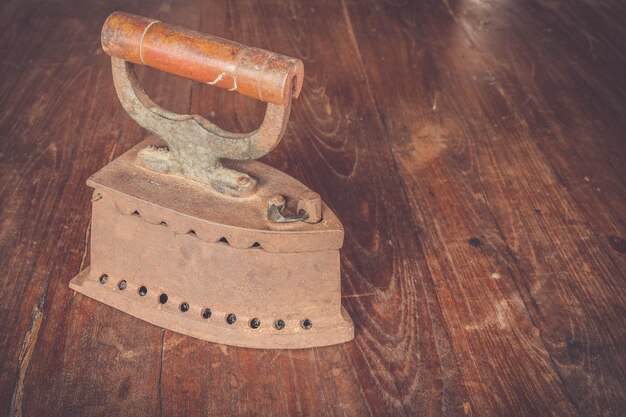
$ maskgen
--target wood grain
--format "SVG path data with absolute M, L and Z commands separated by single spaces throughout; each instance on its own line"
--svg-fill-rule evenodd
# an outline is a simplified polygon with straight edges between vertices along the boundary
M 132 327 L 133 319 L 68 292 L 66 278 L 75 274 L 87 262 L 88 216 L 91 194 L 84 180 L 97 169 L 132 146 L 144 133 L 128 119 L 111 88 L 110 64 L 100 48 L 99 31 L 103 16 L 123 6 L 117 3 L 82 9 L 65 5 L 31 3 L 21 17 L 14 17 L 14 30 L 7 28 L 4 33 L 15 34 L 19 42 L 28 28 L 45 28 L 31 37 L 32 46 L 16 52 L 15 62 L 3 61 L 17 67 L 5 80 L 12 90 L 2 97 L 2 109 L 11 108 L 11 112 L 3 112 L 1 120 L 3 165 L 3 208 L 2 249 L 2 268 L 7 278 L 1 296 L 2 304 L 8 308 L 2 315 L 2 343 L 9 345 L 0 353 L 3 366 L 0 402 L 9 415 L 136 415 L 157 414 L 162 332 L 151 326 Z M 189 85 L 170 98 L 188 104 Z M 146 5 L 137 12 L 155 12 L 159 5 Z M 159 83 L 158 72 L 145 81 Z
M 9 416 L 183 415 L 430 416 L 619 416 L 625 408 L 626 285 L 625 100 L 625 6 L 618 1 L 576 2 L 531 0 L 506 2 L 416 1 L 235 1 L 50 2 L 32 0 L 0 4 L 0 369 L 0 411 Z M 344 223 L 347 238 L 342 252 L 343 302 L 358 326 L 356 341 L 344 345 L 299 351 L 262 351 L 211 344 L 160 329 L 69 291 L 67 281 L 88 263 L 90 193 L 84 179 L 148 135 L 125 114 L 114 93 L 109 60 L 100 49 L 99 32 L 107 14 L 121 9 L 304 60 L 305 82 L 283 142 L 263 161 L 292 175 L 320 193 Z M 250 131 L 260 124 L 264 104 L 145 68 L 138 74 L 149 95 L 160 105 L 177 113 L 198 112 L 228 130 Z
M 462 371 L 466 378 L 477 379 L 471 409 L 480 410 L 502 407 L 500 414 L 510 414 L 511 405 L 519 415 L 618 414 L 624 405 L 618 389 L 624 370 L 610 365 L 620 361 L 620 347 L 626 339 L 623 326 L 614 326 L 624 318 L 623 261 L 610 250 L 591 217 L 596 210 L 614 218 L 612 224 L 624 234 L 618 208 L 623 202 L 623 187 L 607 187 L 609 205 L 596 198 L 586 206 L 568 190 L 568 183 L 584 183 L 585 172 L 613 178 L 616 171 L 598 166 L 591 167 L 571 155 L 597 155 L 603 151 L 585 149 L 589 131 L 574 124 L 552 121 L 552 129 L 542 121 L 553 98 L 549 94 L 565 85 L 584 85 L 571 80 L 571 71 L 558 60 L 550 67 L 543 89 L 535 86 L 547 70 L 531 62 L 511 61 L 509 44 L 521 38 L 507 30 L 523 11 L 523 6 L 509 12 L 490 5 L 456 11 L 448 4 L 380 5 L 376 14 L 360 13 L 361 7 L 353 6 L 355 33 L 375 32 L 358 44 L 376 96 L 419 228 L 425 230 L 425 246 L 440 298 L 455 347 L 468 362 Z M 573 90 L 571 99 L 561 101 L 560 115 L 579 110 L 572 120 L 582 120 L 583 112 L 575 107 L 581 101 Z M 386 38 L 401 39 L 403 34 L 410 40 L 423 39 L 381 53 Z M 478 14 L 501 31 L 493 36 L 471 19 L 472 13 Z M 490 364 L 476 363 L 474 342 L 485 343 L 479 351 L 490 351 Z M 607 385 L 600 389 L 584 375 L 601 375 Z M 422 68 L 430 69 L 418 75 L 417 83 L 403 83 Z M 532 21 L 522 24 L 526 34 L 535 29 Z M 533 51 L 534 42 L 526 48 L 540 56 L 554 51 Z M 511 332 L 515 333 L 515 344 L 509 345 Z M 476 305 L 467 301 L 487 297 Z M 384 58 L 386 66 L 374 65 Z M 545 107 L 533 108 L 536 101 Z
M 330 69 L 318 64 L 337 57 L 349 57 L 353 47 L 349 44 L 337 44 L 333 50 L 310 34 L 321 27 L 332 38 L 346 37 L 347 27 L 340 5 L 327 5 L 325 13 L 316 15 L 301 5 L 260 2 L 243 7 L 231 6 L 226 16 L 216 14 L 217 7 L 207 8 L 202 23 L 216 28 L 211 22 L 229 19 L 233 33 L 216 33 L 243 43 L 278 51 L 304 60 L 307 74 L 301 98 L 294 105 L 294 111 L 286 137 L 276 150 L 269 155 L 267 162 L 284 170 L 319 192 L 343 220 L 352 252 L 344 251 L 345 303 L 357 320 L 358 331 L 374 333 L 370 336 L 362 337 L 356 347 L 340 346 L 315 350 L 321 353 L 287 352 L 272 357 L 268 366 L 266 352 L 236 350 L 238 355 L 223 356 L 217 348 L 213 349 L 221 360 L 220 368 L 239 367 L 239 376 L 271 373 L 273 368 L 282 370 L 281 384 L 261 384 L 254 378 L 238 378 L 234 384 L 241 400 L 235 412 L 252 413 L 272 398 L 286 398 L 290 407 L 284 415 L 302 414 L 313 415 L 390 415 L 407 414 L 407 400 L 419 402 L 424 408 L 440 414 L 454 398 L 442 389 L 461 389 L 454 377 L 450 357 L 443 364 L 437 345 L 447 343 L 427 336 L 432 330 L 433 313 L 429 312 L 423 289 L 398 278 L 419 273 L 414 263 L 405 261 L 406 255 L 417 252 L 413 230 L 407 220 L 411 216 L 405 205 L 399 205 L 392 216 L 388 214 L 388 201 L 404 199 L 391 164 L 391 156 L 381 137 L 380 126 L 372 125 L 380 134 L 372 136 L 371 125 L 361 120 L 375 120 L 375 109 L 371 106 L 356 110 L 349 102 L 367 102 L 368 92 L 358 87 L 358 82 L 348 86 L 332 74 L 342 71 L 365 80 L 358 62 L 342 58 Z M 168 391 L 183 397 L 189 386 L 169 381 L 176 380 L 188 342 L 171 353 L 166 351 L 165 361 L 171 360 L 162 379 Z M 241 113 L 245 104 L 235 100 L 236 113 L 219 101 L 210 100 L 212 93 L 199 102 L 199 112 L 205 114 L 220 108 L 221 120 Z M 192 415 L 212 406 L 217 414 L 234 412 L 230 402 L 220 403 L 207 398 L 193 405 Z M 224 126 L 243 131 L 251 130 L 255 125 L 236 118 Z M 215 364 L 205 361 L 190 385 L 202 384 L 201 376 Z M 261 25 L 267 25 L 276 31 L 273 37 L 260 39 Z M 301 23 L 301 27 L 280 25 L 286 15 Z M 389 156 L 376 161 L 368 156 L 371 152 Z M 414 357 L 416 362 L 406 365 L 406 355 Z M 391 242 L 394 237 L 400 242 L 397 250 Z M 386 190 L 383 184 L 394 183 L 395 187 Z M 372 228 L 362 228 L 365 223 L 378 225 Z M 254 16 L 267 16 L 262 23 Z M 460 411 L 461 403 L 450 407 Z M 362 364 L 354 370 L 353 362 Z M 418 375 L 428 369 L 428 376 Z

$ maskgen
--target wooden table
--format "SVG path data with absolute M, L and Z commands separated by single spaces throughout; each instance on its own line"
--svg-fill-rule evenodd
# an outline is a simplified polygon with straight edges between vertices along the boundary
M 73 1 L 14 0 L 0 4 L 0 410 L 10 416 L 300 415 L 321 416 L 620 416 L 626 408 L 626 143 L 626 25 L 626 8 L 620 0 L 596 2 L 556 0 L 470 1 L 229 1 Z M 247 350 L 203 342 L 155 327 L 69 291 L 68 282 L 89 260 L 90 191 L 85 178 L 148 135 L 125 114 L 114 93 L 108 57 L 100 49 L 99 32 L 106 15 L 123 9 L 303 59 L 306 76 L 302 97 L 296 101 L 285 140 L 264 161 L 292 175 L 320 193 L 343 221 L 347 236 L 342 254 L 343 302 L 358 326 L 356 340 L 345 345 L 298 351 Z M 139 75 L 158 104 L 177 112 L 203 114 L 227 129 L 250 131 L 261 121 L 262 104 L 149 69 Z

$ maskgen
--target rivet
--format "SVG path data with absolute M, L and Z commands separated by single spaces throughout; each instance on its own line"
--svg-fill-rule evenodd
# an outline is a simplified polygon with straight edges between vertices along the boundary
M 311 320 L 307 319 L 306 319 L 302 321 L 302 327 L 307 330 L 312 328 L 312 324 Z
M 237 318 L 236 319 L 236 315 L 231 313 L 226 318 L 226 322 L 231 325 L 235 323 Z
M 277 330 L 282 330 L 285 326 L 285 322 L 281 319 L 279 319 L 275 321 L 274 326 Z
M 259 319 L 257 318 L 253 318 L 250 322 L 250 326 L 252 329 L 256 329 L 260 327 L 261 323 Z
M 138 292 L 140 296 L 144 296 L 146 295 L 148 290 L 147 291 L 147 287 L 143 286 L 141 286 L 138 291 Z
M 99 279 L 99 281 L 102 285 L 103 284 L 107 283 L 108 279 L 108 275 L 106 274 L 102 274 Z
M 123 290 L 127 288 L 127 282 L 124 280 L 123 280 L 119 282 L 118 287 L 121 290 Z
M 189 309 L 189 304 L 186 302 L 184 302 L 180 304 L 180 310 L 183 312 L 187 312 Z
M 269 199 L 269 203 L 279 207 L 284 205 L 285 203 L 285 197 L 281 195 L 274 195 Z
M 211 317 L 212 313 L 210 308 L 204 308 L 202 312 L 202 317 L 205 319 L 209 319 Z

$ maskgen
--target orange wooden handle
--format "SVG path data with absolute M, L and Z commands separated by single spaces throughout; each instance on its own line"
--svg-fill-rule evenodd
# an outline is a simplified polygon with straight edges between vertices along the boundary
M 103 48 L 108 55 L 137 64 L 141 64 L 170 73 L 239 93 L 265 102 L 277 104 L 286 104 L 291 96 L 297 97 L 301 89 L 304 72 L 302 61 L 297 59 L 256 48 L 248 47 L 231 41 L 128 13 L 115 12 L 108 17 L 103 26 L 101 39 Z

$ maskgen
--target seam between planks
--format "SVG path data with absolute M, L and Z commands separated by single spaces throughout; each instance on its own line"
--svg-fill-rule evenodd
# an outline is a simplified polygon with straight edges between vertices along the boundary
M 18 359 L 16 374 L 16 380 L 13 391 L 11 400 L 9 404 L 8 416 L 12 417 L 22 417 L 22 406 L 24 390 L 24 383 L 30 363 L 38 338 L 39 333 L 43 322 L 44 314 L 43 310 L 48 293 L 48 288 L 47 286 L 40 300 L 33 310 L 27 331 L 26 331 Z
M 159 372 L 158 377 L 157 392 L 159 407 L 159 416 L 162 417 L 163 415 L 163 407 L 162 384 L 163 365 L 164 349 L 164 342 L 166 330 L 161 328 L 160 355 L 160 361 Z

